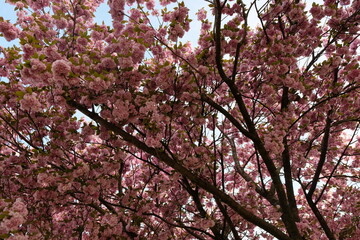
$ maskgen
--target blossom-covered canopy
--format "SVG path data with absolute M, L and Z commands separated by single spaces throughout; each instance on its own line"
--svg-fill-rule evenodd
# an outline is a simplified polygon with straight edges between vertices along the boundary
M 9 41 L 18 40 L 12 47 L 0 47 L 0 238 L 9 240 L 36 239 L 165 239 L 266 239 L 299 240 L 307 239 L 356 240 L 360 234 L 359 150 L 360 98 L 359 40 L 360 0 L 326 0 L 321 3 L 307 3 L 297 0 L 244 1 L 240 0 L 214 0 L 200 1 L 196 16 L 190 16 L 188 1 L 164 0 L 108 0 L 113 24 L 96 23 L 93 15 L 103 0 L 7 0 L 15 9 L 18 18 L 13 23 L 0 16 L 0 36 Z M 182 40 L 195 21 L 201 25 L 200 34 L 193 43 Z

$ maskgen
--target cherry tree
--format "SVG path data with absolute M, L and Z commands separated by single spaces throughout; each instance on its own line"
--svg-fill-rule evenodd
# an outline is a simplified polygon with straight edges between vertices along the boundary
M 94 23 L 94 13 L 103 0 L 7 0 L 16 7 L 16 23 L 0 17 L 0 36 L 9 41 L 17 39 L 18 43 L 10 47 L 0 47 L 0 205 L 0 239 L 236 239 L 274 239 L 289 240 L 312 239 L 357 239 L 360 234 L 360 161 L 359 157 L 360 91 L 359 45 L 360 0 L 328 0 L 310 5 L 298 0 L 270 0 L 265 2 L 234 0 L 217 0 L 199 1 L 203 6 L 192 20 L 186 3 L 174 0 L 109 0 L 112 25 Z M 201 23 L 200 35 L 196 44 L 181 40 L 190 29 L 191 21 Z M 250 23 L 254 16 L 259 23 L 255 28 Z

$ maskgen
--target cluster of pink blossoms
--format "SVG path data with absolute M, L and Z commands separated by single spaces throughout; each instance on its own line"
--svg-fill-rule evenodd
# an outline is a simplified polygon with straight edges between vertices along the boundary
M 359 4 L 342 8 L 353 0 L 327 0 L 321 5 L 314 4 L 309 13 L 305 11 L 305 3 L 293 0 L 271 1 L 263 7 L 255 0 L 250 5 L 244 1 L 213 1 L 207 17 L 205 9 L 198 10 L 197 17 L 201 24 L 201 31 L 197 48 L 178 40 L 190 29 L 189 6 L 178 0 L 108 0 L 113 22 L 111 26 L 96 24 L 92 17 L 96 9 L 105 0 L 28 0 L 17 3 L 17 25 L 0 20 L 0 32 L 8 41 L 18 37 L 20 47 L 1 48 L 0 74 L 9 80 L 0 84 L 0 197 L 0 202 L 0 239 L 14 240 L 33 239 L 185 239 L 256 239 L 262 236 L 267 239 L 323 239 L 327 233 L 329 239 L 356 239 L 359 213 L 356 203 L 360 193 L 352 184 L 358 181 L 359 137 L 339 137 L 341 132 L 358 132 L 359 90 L 358 39 Z M 260 25 L 252 29 L 250 14 L 257 10 Z M 80 112 L 92 122 L 77 119 Z M 153 22 L 154 14 L 161 23 Z
M 0 199 L 0 215 L 6 217 L 1 217 L 0 220 L 0 236 L 9 234 L 9 236 L 12 236 L 6 239 L 10 240 L 23 240 L 28 239 L 28 237 L 21 234 L 16 233 L 16 232 L 21 226 L 21 225 L 25 223 L 28 213 L 28 211 L 26 207 L 26 204 L 19 198 L 17 198 L 11 205 L 11 202 Z
M 14 26 L 14 25 L 10 23 L 5 21 L 1 21 L 1 17 L 0 20 L 0 33 L 2 33 L 4 37 L 7 41 L 11 41 L 17 38 L 19 33 L 19 29 Z
M 42 110 L 42 106 L 39 100 L 39 95 L 33 92 L 34 93 L 29 94 L 25 94 L 21 100 L 20 101 L 20 105 L 22 110 L 27 111 L 33 111 L 37 112 Z

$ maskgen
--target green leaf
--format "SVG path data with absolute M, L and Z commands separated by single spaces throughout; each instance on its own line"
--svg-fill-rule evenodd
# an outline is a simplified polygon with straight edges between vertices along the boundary
M 31 87 L 27 87 L 26 90 L 27 93 L 32 94 L 33 90 Z
M 5 239 L 11 236 L 10 235 L 9 233 L 4 233 L 6 234 L 0 234 L 0 239 Z
M 9 216 L 10 216 L 9 213 L 9 211 L 3 211 L 5 212 L 1 212 L 0 215 L 0 221 Z
M 16 91 L 15 94 L 19 99 L 19 100 L 23 98 L 25 94 L 25 92 L 21 91 Z

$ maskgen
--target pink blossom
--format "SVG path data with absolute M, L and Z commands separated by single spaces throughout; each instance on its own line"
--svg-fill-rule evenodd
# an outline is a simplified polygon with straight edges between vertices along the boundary
M 206 229 L 207 229 L 214 226 L 215 224 L 216 223 L 212 220 L 210 219 L 205 219 L 200 221 L 200 226 Z
M 147 9 L 152 10 L 154 10 L 155 4 L 154 0 L 148 0 L 146 3 L 146 5 Z
M 324 17 L 324 15 L 322 9 L 319 5 L 313 5 L 311 9 L 310 8 L 310 12 L 315 19 L 319 20 Z
M 128 68 L 133 66 L 133 62 L 131 58 L 127 57 L 121 57 L 123 58 L 119 58 L 119 64 L 121 68 Z
M 19 226 L 25 222 L 25 218 L 21 215 L 20 214 L 15 212 L 15 213 L 10 216 L 10 218 L 6 219 L 0 223 L 0 228 L 6 229 L 4 230 L 6 231 L 12 231 L 16 230 Z
M 110 83 L 111 82 L 106 81 L 103 79 L 99 77 L 96 78 L 92 81 L 89 83 L 89 88 L 95 90 L 97 92 L 103 91 L 104 90 L 108 88 Z
M 165 6 L 171 3 L 172 2 L 176 2 L 176 0 L 160 0 L 160 2 L 161 6 Z
M 111 8 L 115 10 L 116 11 L 120 11 L 124 10 L 125 2 L 125 0 L 114 0 L 112 1 L 111 2 Z
M 352 80 L 354 80 L 360 78 L 360 71 L 359 69 L 355 69 L 350 71 L 349 72 L 347 76 Z
M 2 209 L 6 207 L 7 205 L 8 207 L 8 203 L 6 202 L 2 199 L 0 199 L 0 209 Z
M 109 226 L 114 226 L 118 224 L 118 219 L 116 215 L 108 214 L 104 216 L 102 220 L 105 223 L 111 225 Z
M 180 24 L 177 24 L 171 29 L 170 34 L 171 32 L 170 38 L 172 41 L 176 41 L 178 37 L 183 37 L 185 32 L 183 28 L 182 28 Z
M 78 39 L 77 37 L 77 42 L 79 45 L 86 46 L 88 42 L 88 40 L 84 38 L 80 37 Z
M 169 13 L 165 13 L 163 16 L 163 21 L 166 22 L 170 21 L 171 19 L 171 14 Z
M 179 22 L 183 22 L 188 14 L 189 10 L 187 7 L 181 7 L 183 6 L 179 7 L 177 11 L 175 12 L 174 13 L 174 18 Z
M 141 16 L 141 11 L 137 9 L 131 9 L 131 15 L 130 17 L 136 21 L 138 21 L 138 20 Z
M 18 37 L 19 29 L 18 29 L 12 24 L 8 22 L 0 22 L 0 33 L 2 33 L 7 41 L 11 41 L 17 38 Z
M 287 65 L 283 64 L 281 64 L 278 68 L 279 73 L 282 74 L 286 74 L 284 73 L 288 72 L 289 68 Z
M 324 14 L 327 16 L 331 16 L 335 14 L 336 13 L 335 9 L 331 8 L 333 7 L 327 6 L 326 6 L 324 10 Z
M 17 234 L 13 235 L 6 239 L 9 240 L 28 240 L 29 238 L 29 236 L 20 234 Z
M 11 39 L 14 30 L 20 40 L 16 47 L 0 47 L 0 74 L 5 77 L 0 85 L 0 195 L 0 235 L 11 233 L 10 239 L 42 238 L 85 239 L 191 239 L 185 226 L 203 238 L 211 238 L 211 227 L 232 223 L 239 239 L 303 239 L 357 238 L 359 231 L 354 220 L 360 211 L 354 204 L 359 198 L 359 190 L 352 187 L 359 169 L 358 153 L 360 137 L 356 136 L 360 100 L 358 94 L 360 76 L 357 31 L 355 11 L 360 8 L 360 2 L 343 0 L 327 0 L 321 5 L 313 4 L 309 14 L 302 3 L 296 4 L 292 1 L 274 1 L 258 9 L 264 24 L 250 25 L 252 10 L 246 15 L 251 3 L 247 1 L 222 1 L 209 7 L 214 13 L 221 12 L 221 19 L 217 19 L 201 8 L 196 15 L 201 25 L 198 47 L 191 47 L 191 43 L 175 42 L 189 30 L 188 1 L 166 0 L 108 0 L 113 25 L 96 24 L 92 16 L 103 0 L 67 0 L 8 0 L 24 10 L 17 10 L 16 24 L 22 31 L 0 18 L 1 35 Z M 330 231 L 325 232 L 308 203 L 309 197 L 313 200 Z M 213 33 L 212 28 L 216 20 L 221 20 L 219 32 Z M 231 238 L 235 233 L 218 229 L 225 238 Z M 299 222 L 296 212 L 286 206 L 298 206 Z M 325 8 L 330 17 L 321 21 Z M 288 187 L 289 180 L 294 182 L 294 191 Z M 286 192 L 281 200 L 276 193 Z M 318 180 L 315 172 L 322 168 Z M 243 25 L 246 16 L 249 26 Z
M 38 95 L 34 92 L 30 94 L 25 94 L 23 98 L 20 101 L 20 105 L 22 110 L 29 111 L 36 111 L 34 112 L 40 111 L 42 110 L 42 106 L 38 99 Z
M 161 136 L 159 140 L 159 137 L 158 136 L 152 137 L 154 136 L 150 136 L 146 138 L 145 143 L 147 145 L 150 147 L 156 147 L 154 148 L 160 147 L 162 146 L 160 141 L 161 140 Z
M 29 213 L 28 212 L 26 206 L 20 198 L 17 198 L 14 204 L 12 205 L 11 210 L 17 212 L 22 215 L 25 216 Z
M 294 21 L 298 20 L 302 17 L 302 13 L 301 15 L 302 12 L 301 9 L 297 8 L 295 8 L 291 10 L 289 14 L 289 16 L 293 22 Z
M 116 109 L 113 110 L 113 116 L 117 118 L 116 119 L 120 120 L 121 121 L 126 119 L 130 116 L 129 115 L 128 111 L 127 111 L 123 109 L 119 106 L 117 106 Z
M 202 21 L 206 19 L 206 11 L 204 9 L 200 9 L 196 14 L 197 14 L 197 17 L 199 21 Z
M 20 2 L 16 2 L 16 7 L 20 9 L 22 9 L 24 7 L 24 3 Z
M 208 73 L 209 72 L 209 68 L 204 66 L 199 66 L 198 69 L 199 72 L 204 75 Z
M 132 59 L 134 63 L 139 63 L 144 58 L 144 54 L 145 48 L 140 45 L 140 46 L 133 49 L 133 52 Z M 150 39 L 152 39 L 152 36 L 150 36 Z
M 18 34 L 16 30 L 12 29 L 7 30 L 9 31 L 5 31 L 3 32 L 4 36 L 7 41 L 11 41 L 17 38 Z
M 211 24 L 207 22 L 203 22 L 201 26 L 202 30 L 205 31 L 206 31 L 210 30 L 212 25 Z
M 58 76 L 64 77 L 68 76 L 71 70 L 71 67 L 69 62 L 65 60 L 56 60 L 52 65 L 52 69 L 53 75 L 56 77 L 60 77 Z
M 63 29 L 67 27 L 68 25 L 68 21 L 67 23 L 66 19 L 62 18 L 55 21 L 56 26 L 60 29 Z
M 112 69 L 116 67 L 116 64 L 112 58 L 103 58 L 101 61 L 101 66 L 106 69 Z
M 90 186 L 86 186 L 84 189 L 86 192 L 87 193 L 92 196 L 98 196 L 99 194 L 99 188 L 95 185 L 88 185 Z
M 39 73 L 44 71 L 45 69 L 46 71 L 46 65 L 39 60 L 37 59 L 31 59 L 30 64 L 31 62 L 31 70 L 36 73 Z
M 63 194 L 64 193 L 72 188 L 72 186 L 69 182 L 69 184 L 59 184 L 57 188 L 59 192 Z

